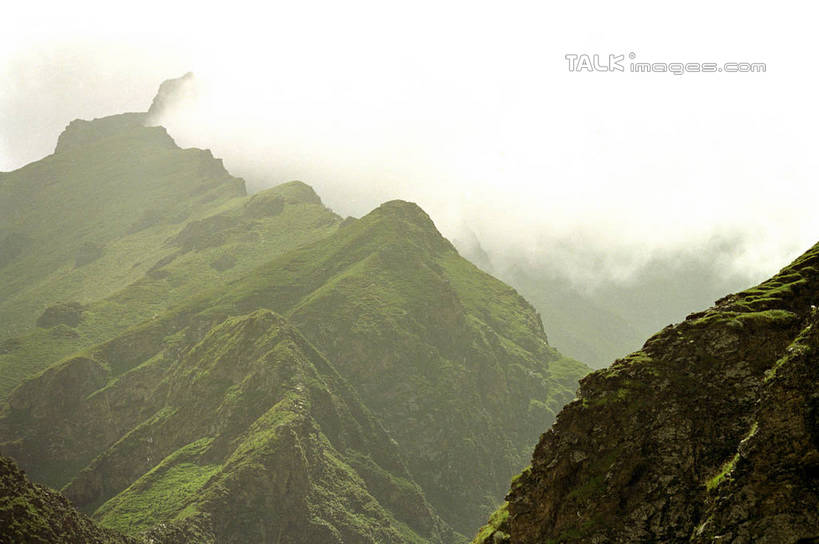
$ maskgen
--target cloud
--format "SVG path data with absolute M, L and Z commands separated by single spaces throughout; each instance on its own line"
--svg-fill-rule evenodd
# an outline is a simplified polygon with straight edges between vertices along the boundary
M 0 168 L 17 166 L 51 150 L 56 134 L 70 119 L 147 108 L 159 81 L 193 70 L 197 74 L 198 96 L 163 115 L 162 121 L 181 145 L 210 148 L 255 189 L 297 178 L 314 185 L 326 203 L 342 214 L 362 215 L 384 200 L 401 198 L 421 203 L 448 237 L 466 239 L 471 231 L 500 267 L 519 261 L 547 263 L 587 286 L 604 277 L 626 281 L 653 259 L 693 248 L 725 248 L 720 266 L 755 280 L 767 276 L 817 240 L 816 187 L 816 78 L 810 71 L 810 18 L 770 12 L 752 3 L 713 5 L 700 1 L 670 12 L 647 2 L 613 6 L 599 1 L 552 8 L 538 3 L 513 3 L 499 7 L 421 2 L 397 9 L 382 3 L 356 2 L 341 6 L 318 3 L 272 6 L 266 13 L 250 14 L 239 4 L 215 12 L 177 8 L 129 18 L 120 31 L 95 32 L 91 25 L 79 24 L 83 38 L 66 31 L 34 48 L 18 35 L 15 57 L 3 75 L 16 85 L 0 90 Z M 566 53 L 627 53 L 631 50 L 642 60 L 663 62 L 760 61 L 770 66 L 766 74 L 569 74 L 564 57 Z

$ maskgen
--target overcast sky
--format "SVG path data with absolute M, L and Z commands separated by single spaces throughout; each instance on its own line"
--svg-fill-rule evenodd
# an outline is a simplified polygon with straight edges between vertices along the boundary
M 0 170 L 11 170 L 51 153 L 60 130 L 71 120 L 147 109 L 160 81 L 192 71 L 197 75 L 198 97 L 161 120 L 180 145 L 211 148 L 231 172 L 243 176 L 254 189 L 298 178 L 314 186 L 327 204 L 343 215 L 361 215 L 383 201 L 398 198 L 419 202 L 448 236 L 464 239 L 473 234 L 493 256 L 550 262 L 589 284 L 600 274 L 625 278 L 652 255 L 720 251 L 723 264 L 761 280 L 819 239 L 817 137 L 816 16 L 810 3 L 686 2 L 675 9 L 656 2 L 574 2 L 551 8 L 546 2 L 448 3 L 274 2 L 262 10 L 239 2 L 175 6 L 170 3 L 65 2 L 55 6 L 5 6 L 0 48 Z M 634 56 L 637 62 L 763 62 L 766 73 L 570 73 L 565 54 Z

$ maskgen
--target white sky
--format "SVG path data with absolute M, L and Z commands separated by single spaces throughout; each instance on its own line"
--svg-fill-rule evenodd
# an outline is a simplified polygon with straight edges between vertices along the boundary
M 163 121 L 180 145 L 210 148 L 255 189 L 298 178 L 314 186 L 327 204 L 342 214 L 362 215 L 386 199 L 401 198 L 419 202 L 448 236 L 461 238 L 470 229 L 493 255 L 554 261 L 588 284 L 601 272 L 623 278 L 657 251 L 706 251 L 722 239 L 738 240 L 730 265 L 761 279 L 819 240 L 817 136 L 816 15 L 813 4 L 745 2 L 687 2 L 675 8 L 656 2 L 572 2 L 553 7 L 544 2 L 452 3 L 274 2 L 262 7 L 238 2 L 211 4 L 72 2 L 4 6 L 0 53 L 0 170 L 11 170 L 51 152 L 61 129 L 71 120 L 147 108 L 160 81 L 193 70 L 197 76 L 201 98 Z M 568 73 L 566 53 L 629 54 L 647 62 L 766 62 L 765 74 L 700 74 Z

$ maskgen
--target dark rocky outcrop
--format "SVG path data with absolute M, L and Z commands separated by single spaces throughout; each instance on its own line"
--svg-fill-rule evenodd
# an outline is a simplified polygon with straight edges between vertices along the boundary
M 46 308 L 36 321 L 37 326 L 43 328 L 50 328 L 59 325 L 65 325 L 69 327 L 75 327 L 81 322 L 85 308 L 81 303 L 74 301 L 72 302 L 64 302 L 55 304 Z
M 545 543 L 718 542 L 742 544 L 810 542 L 819 536 L 819 450 L 817 416 L 819 353 L 816 305 L 819 301 L 819 244 L 773 278 L 755 288 L 721 299 L 715 307 L 668 327 L 647 341 L 642 350 L 582 379 L 577 399 L 566 407 L 535 449 L 531 467 L 513 482 L 504 515 L 482 530 L 476 542 Z
M 113 530 L 101 527 L 95 522 L 75 509 L 71 502 L 62 495 L 44 486 L 32 483 L 12 459 L 0 455 L 0 544 L 216 544 L 216 537 L 213 532 L 210 520 L 206 515 L 171 523 L 162 523 L 136 536 L 127 536 Z
M 87 517 L 76 510 L 65 497 L 43 486 L 31 483 L 25 475 L 10 458 L 0 456 L 0 544 L 74 544 L 78 543 L 101 544 L 140 544 L 140 540 L 124 536 L 111 530 L 101 528 Z

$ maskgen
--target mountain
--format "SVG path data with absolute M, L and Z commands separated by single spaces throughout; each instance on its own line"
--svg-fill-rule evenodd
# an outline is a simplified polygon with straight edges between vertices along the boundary
M 183 330 L 154 353 L 149 347 L 166 324 L 149 323 L 118 340 L 126 344 L 142 344 L 152 355 L 127 369 L 120 358 L 129 352 L 124 345 L 105 345 L 89 356 L 79 356 L 47 370 L 39 379 L 27 382 L 13 393 L 2 421 L 2 434 L 20 437 L 2 445 L 2 450 L 36 469 L 35 477 L 61 487 L 71 502 L 94 517 L 103 526 L 134 535 L 161 523 L 192 523 L 212 527 L 217 542 L 445 542 L 440 533 L 447 531 L 408 474 L 395 444 L 328 361 L 282 318 L 269 311 L 222 319 L 199 316 L 199 331 Z
M 100 520 L 122 528 L 102 502 L 123 500 L 119 495 L 154 471 L 178 448 L 201 441 L 218 440 L 211 434 L 223 425 L 212 423 L 204 414 L 225 402 L 216 397 L 204 405 L 195 404 L 206 397 L 173 387 L 178 364 L 207 369 L 209 362 L 185 363 L 185 355 L 233 315 L 250 315 L 262 308 L 282 313 L 330 360 L 386 428 L 407 463 L 408 471 L 443 520 L 461 532 L 496 505 L 507 480 L 521 464 L 537 433 L 573 395 L 574 384 L 587 368 L 549 348 L 536 313 L 516 292 L 462 259 L 418 206 L 398 201 L 385 204 L 360 220 L 348 220 L 335 234 L 282 255 L 229 285 L 203 293 L 105 343 L 76 354 L 15 389 L 0 420 L 0 448 L 20 461 L 36 478 L 63 489 L 72 500 Z M 151 456 L 130 443 L 158 424 L 184 436 Z M 251 378 L 241 373 L 220 381 L 220 395 L 231 397 L 226 388 Z M 159 511 L 143 523 L 170 520 L 184 504 L 179 503 L 170 511 Z M 166 416 L 178 411 L 204 418 L 202 424 Z M 120 459 L 119 447 L 138 455 L 102 465 L 101 459 Z M 372 470 L 410 481 L 405 473 L 383 468 Z M 249 333 L 238 344 L 251 345 L 259 340 Z M 204 463 L 212 472 L 226 460 Z M 242 412 L 255 412 L 238 399 Z
M 55 154 L 0 177 L 0 399 L 27 377 L 75 351 L 103 341 L 208 287 L 223 285 L 282 252 L 329 235 L 337 229 L 342 219 L 324 206 L 310 186 L 294 181 L 247 197 L 242 179 L 232 177 L 208 150 L 179 149 L 162 127 L 145 127 L 146 114 L 134 113 L 71 123 L 59 139 Z
M 134 537 L 127 536 L 114 530 L 103 528 L 81 513 L 63 496 L 41 485 L 32 483 L 25 474 L 10 458 L 0 456 L 0 544 L 74 544 L 78 543 L 109 544 L 215 544 L 215 536 L 207 523 L 198 524 L 191 522 L 159 525 Z
M 726 293 L 742 288 L 762 278 L 751 279 L 755 275 L 732 270 L 727 256 L 738 254 L 745 241 L 741 239 L 716 239 L 695 249 L 655 253 L 626 277 L 614 277 L 599 269 L 594 280 L 582 286 L 573 271 L 562 269 L 553 262 L 561 258 L 547 253 L 538 256 L 542 263 L 521 254 L 518 258 L 486 253 L 475 234 L 454 241 L 462 255 L 518 290 L 541 314 L 551 344 L 564 354 L 585 362 L 593 368 L 601 368 L 641 347 L 643 340 L 669 324 L 674 323 Z M 591 259 L 587 264 L 594 270 L 601 265 Z
M 69 125 L 53 155 L 0 178 L 0 190 L 60 224 L 45 234 L 40 223 L 23 217 L 11 238 L 28 241 L 0 273 L 21 288 L 0 298 L 0 309 L 14 325 L 12 336 L 0 342 L 0 452 L 14 458 L 35 480 L 61 490 L 79 509 L 103 526 L 136 538 L 150 530 L 196 531 L 220 542 L 458 542 L 498 505 L 510 477 L 522 466 L 540 431 L 573 396 L 577 381 L 589 368 L 550 347 L 537 312 L 516 291 L 463 259 L 417 204 L 390 201 L 360 219 L 342 219 L 324 206 L 310 187 L 294 181 L 250 196 L 208 151 L 178 149 L 161 127 L 146 127 L 146 114 L 126 114 Z M 151 108 L 166 105 L 183 81 L 164 87 Z M 26 192 L 46 170 L 55 182 L 36 194 Z M 110 195 L 97 209 L 72 209 L 98 194 Z M 207 198 L 196 188 L 216 174 Z M 96 246 L 78 261 L 76 250 L 88 242 Z
M 195 77 L 192 72 L 188 72 L 181 77 L 167 80 L 162 83 L 147 112 L 147 120 L 146 124 L 155 124 L 166 114 L 176 106 L 182 104 L 196 95 L 196 90 Z
M 178 148 L 162 127 L 143 127 L 145 114 L 130 113 L 89 121 L 74 120 L 61 135 L 54 154 L 0 177 L 0 317 L 4 336 L 17 335 L 34 327 L 36 319 L 49 306 L 59 301 L 94 300 L 110 294 L 144 275 L 153 263 L 143 262 L 143 258 L 160 249 L 170 233 L 187 221 L 198 219 L 226 202 L 245 195 L 244 182 L 231 176 L 209 151 Z
M 647 341 L 641 350 L 582 379 L 577 399 L 565 407 L 535 449 L 530 467 L 513 481 L 506 505 L 496 512 L 474 542 L 540 543 L 545 542 L 704 542 L 808 544 L 819 541 L 819 318 L 819 244 L 769 280 L 756 287 L 721 299 L 707 311 L 689 315 L 683 323 L 667 327 Z
M 613 360 L 631 352 L 640 346 L 645 334 L 641 335 L 632 323 L 617 313 L 630 304 L 628 300 L 608 308 L 604 305 L 606 298 L 582 293 L 567 279 L 547 273 L 533 275 L 518 267 L 502 275 L 502 279 L 517 289 L 540 313 L 551 344 L 565 353 L 585 362 L 594 368 L 603 367 Z M 650 331 L 661 328 L 663 321 L 656 319 L 650 322 L 654 324 Z M 613 292 L 622 291 L 610 285 Z
M 411 471 L 443 518 L 462 531 L 502 495 L 503 481 L 516 472 L 541 422 L 550 421 L 559 408 L 573 397 L 576 379 L 587 371 L 585 365 L 564 357 L 549 346 L 536 311 L 515 291 L 462 258 L 417 205 L 396 200 L 385 204 L 359 220 L 347 222 L 334 236 L 290 252 L 264 266 L 228 292 L 221 303 L 246 311 L 261 305 L 283 313 L 336 364 L 402 447 Z

